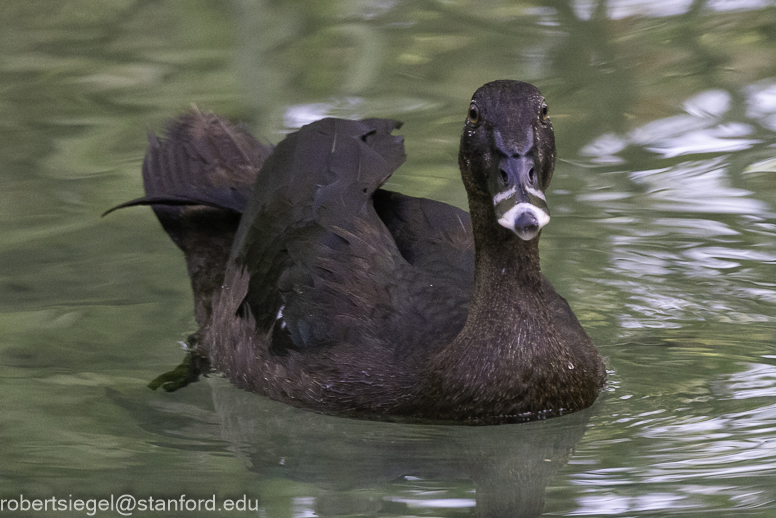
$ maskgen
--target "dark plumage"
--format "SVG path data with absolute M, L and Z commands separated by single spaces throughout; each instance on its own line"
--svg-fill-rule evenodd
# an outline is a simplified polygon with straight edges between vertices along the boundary
M 554 135 L 543 98 L 535 86 L 515 81 L 495 81 L 474 93 L 461 139 L 459 162 L 472 216 L 446 204 L 387 191 L 380 188 L 405 159 L 402 138 L 390 134 L 400 123 L 382 119 L 317 121 L 287 136 L 274 150 L 260 144 L 246 132 L 214 115 L 191 111 L 170 124 L 164 141 L 152 136 L 143 168 L 146 196 L 121 206 L 151 204 L 166 231 L 185 253 L 195 295 L 197 322 L 196 351 L 238 386 L 294 405 L 326 412 L 373 417 L 388 416 L 478 422 L 505 422 L 577 410 L 592 405 L 606 377 L 603 362 L 569 307 L 540 272 L 538 250 L 539 231 L 550 219 L 544 195 L 555 165 Z

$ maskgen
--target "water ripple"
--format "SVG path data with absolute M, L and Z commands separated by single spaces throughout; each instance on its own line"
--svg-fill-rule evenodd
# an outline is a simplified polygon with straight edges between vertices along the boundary
M 718 157 L 713 159 L 679 163 L 672 167 L 654 170 L 636 171 L 629 173 L 629 177 L 636 183 L 646 187 L 650 205 L 654 210 L 725 214 L 756 214 L 767 215 L 770 211 L 769 205 L 752 197 L 753 192 L 731 186 L 727 168 L 722 158 Z

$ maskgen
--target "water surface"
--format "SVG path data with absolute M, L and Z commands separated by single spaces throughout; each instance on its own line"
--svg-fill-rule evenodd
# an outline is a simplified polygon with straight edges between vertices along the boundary
M 151 2 L 76 0 L 68 2 L 7 2 L 0 7 L 0 164 L 0 384 L 0 498 L 103 498 L 124 493 L 145 497 L 247 497 L 258 501 L 258 516 L 459 516 L 580 515 L 660 516 L 690 513 L 713 516 L 776 515 L 776 280 L 776 61 L 776 8 L 766 1 L 634 1 L 520 2 L 484 1 Z M 466 206 L 456 164 L 457 141 L 470 94 L 482 83 L 501 77 L 534 82 L 548 99 L 561 157 L 547 198 L 554 218 L 542 235 L 543 270 L 569 302 L 607 360 L 610 382 L 592 409 L 548 421 L 488 428 L 419 426 L 349 420 L 299 411 L 238 390 L 216 376 L 171 394 L 154 392 L 145 385 L 183 359 L 178 342 L 196 329 L 183 259 L 147 208 L 124 210 L 101 220 L 101 211 L 141 194 L 140 166 L 148 132 L 192 103 L 242 121 L 271 143 L 299 125 L 327 115 L 346 117 L 384 116 L 403 120 L 408 159 L 387 187 Z

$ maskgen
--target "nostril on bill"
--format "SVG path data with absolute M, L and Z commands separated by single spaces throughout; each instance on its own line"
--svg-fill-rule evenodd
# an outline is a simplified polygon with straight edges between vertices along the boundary
M 538 230 L 539 224 L 538 218 L 536 216 L 532 211 L 521 211 L 518 215 L 515 221 L 515 229 L 524 233 L 529 233 Z

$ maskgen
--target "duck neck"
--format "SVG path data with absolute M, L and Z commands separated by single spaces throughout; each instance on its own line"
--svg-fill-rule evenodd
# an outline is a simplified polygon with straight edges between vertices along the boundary
M 469 200 L 475 243 L 475 276 L 474 291 L 466 327 L 487 325 L 489 330 L 503 326 L 513 335 L 516 321 L 525 319 L 528 314 L 535 314 L 543 309 L 536 306 L 542 303 L 541 290 L 542 279 L 540 271 L 538 244 L 539 236 L 526 242 L 512 232 L 498 224 L 490 199 L 470 195 Z
M 424 402 L 441 418 L 460 419 L 461 415 L 476 418 L 498 415 L 510 415 L 536 411 L 545 403 L 538 393 L 546 388 L 547 371 L 545 358 L 562 356 L 544 292 L 539 263 L 538 238 L 525 242 L 496 222 L 491 200 L 472 199 L 470 194 L 470 209 L 475 240 L 475 285 L 466 323 L 455 339 L 429 361 L 423 386 Z

